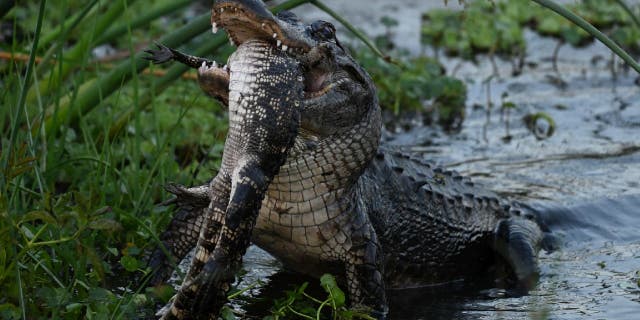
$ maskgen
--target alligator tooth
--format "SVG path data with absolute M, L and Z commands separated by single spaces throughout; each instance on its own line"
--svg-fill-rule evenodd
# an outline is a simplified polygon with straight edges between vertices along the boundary
M 215 23 L 212 23 L 212 32 L 213 34 L 217 33 L 218 29 L 217 27 L 217 23 L 213 22 Z
M 220 8 L 220 13 L 223 13 L 224 12 L 224 8 Z
M 212 64 L 211 68 L 212 67 L 213 68 L 217 68 L 218 66 L 216 61 L 213 61 Z
M 280 47 L 282 43 L 281 40 L 277 40 L 277 44 L 276 42 L 277 47 Z
M 221 68 L 225 71 L 228 71 L 228 66 L 226 64 Z
M 234 43 L 233 39 L 229 38 L 229 42 L 231 46 L 236 46 L 235 41 Z
M 274 39 L 277 38 L 277 33 L 273 33 L 273 36 L 272 36 Z
M 288 50 L 288 46 L 286 45 L 282 45 L 282 50 L 286 52 Z

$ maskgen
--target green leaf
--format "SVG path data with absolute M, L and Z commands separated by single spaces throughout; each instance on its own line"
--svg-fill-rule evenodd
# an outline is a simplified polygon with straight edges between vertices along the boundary
M 40 220 L 44 222 L 52 224 L 56 224 L 56 219 L 47 212 L 43 210 L 35 210 L 37 211 L 32 211 L 25 214 L 21 220 L 21 223 L 29 221 Z
M 120 263 L 127 271 L 132 272 L 136 271 L 139 267 L 140 264 L 138 260 L 131 256 L 123 256 L 120 261 Z
M 66 304 L 65 308 L 67 312 L 72 312 L 80 310 L 84 305 L 85 304 L 79 303 L 72 303 L 67 305 Z
M 339 288 L 336 282 L 335 277 L 329 274 L 324 274 L 320 279 L 320 283 L 323 288 L 330 296 L 336 308 L 344 306 L 345 302 L 345 295 L 343 291 Z
M 220 315 L 223 320 L 236 320 L 237 318 L 233 312 L 229 307 L 225 306 L 224 306 L 221 311 L 221 313 Z
M 502 108 L 505 109 L 513 109 L 517 108 L 517 105 L 515 103 L 507 101 L 502 104 Z
M 118 222 L 114 220 L 105 218 L 100 218 L 102 219 L 98 219 L 90 221 L 87 226 L 88 228 L 96 230 L 105 230 L 114 232 L 122 229 L 122 225 Z

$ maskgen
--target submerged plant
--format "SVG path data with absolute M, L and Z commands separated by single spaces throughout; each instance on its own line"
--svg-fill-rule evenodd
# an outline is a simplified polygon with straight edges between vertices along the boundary
M 374 319 L 365 312 L 347 309 L 345 295 L 341 288 L 338 286 L 334 276 L 329 274 L 324 274 L 320 279 L 320 285 L 327 294 L 325 299 L 318 299 L 310 295 L 305 292 L 308 286 L 306 282 L 294 289 L 286 292 L 286 297 L 276 300 L 271 315 L 264 318 L 263 320 L 274 320 L 296 318 L 315 320 L 326 319 L 340 320 L 361 319 Z

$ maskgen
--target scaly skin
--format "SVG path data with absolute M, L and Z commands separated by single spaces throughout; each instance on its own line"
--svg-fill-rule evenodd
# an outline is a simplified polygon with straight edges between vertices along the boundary
M 261 2 L 249 0 L 217 1 L 212 11 L 212 22 L 227 30 L 234 42 L 241 44 L 251 39 L 260 39 L 287 51 L 301 66 L 304 74 L 305 92 L 300 111 L 301 120 L 298 135 L 284 162 L 266 190 L 251 237 L 254 243 L 284 262 L 289 269 L 315 276 L 330 272 L 346 281 L 352 307 L 365 309 L 382 320 L 388 311 L 385 289 L 413 287 L 466 278 L 485 272 L 497 263 L 505 264 L 516 288 L 527 292 L 537 281 L 537 256 L 544 234 L 533 217 L 503 203 L 492 193 L 476 186 L 468 179 L 432 166 L 420 158 L 380 146 L 381 118 L 375 88 L 369 76 L 350 56 L 337 40 L 332 26 L 322 20 L 305 26 L 289 13 L 271 16 Z M 201 229 L 209 240 L 215 233 L 200 217 L 211 196 L 201 191 L 208 186 L 188 188 L 174 186 L 170 191 L 175 194 L 178 212 L 191 212 L 177 215 L 161 238 L 178 261 L 185 255 L 185 248 L 193 247 L 196 241 L 193 230 Z M 224 101 L 229 94 L 223 85 L 225 80 L 219 69 L 199 70 L 200 86 L 210 95 Z M 228 245 L 218 241 L 209 260 L 221 263 L 235 250 L 244 253 L 245 246 Z M 215 285 L 197 293 L 196 301 L 223 299 L 220 288 Z M 166 276 L 166 265 L 151 264 L 158 269 L 157 282 Z M 176 313 L 179 318 L 197 317 L 198 308 L 191 307 L 192 313 Z M 164 259 L 164 253 L 159 250 L 152 255 L 152 262 Z M 216 307 L 203 317 L 215 316 L 220 303 L 216 302 Z M 185 63 L 177 55 L 170 58 Z M 218 217 L 218 224 L 224 224 L 224 218 Z M 232 265 L 240 262 L 238 253 Z M 212 195 L 222 191 L 211 189 Z M 196 256 L 204 256 L 197 248 Z M 197 265 L 190 270 L 199 271 Z
M 299 123 L 299 112 L 303 91 L 302 73 L 296 61 L 269 44 L 259 40 L 250 40 L 243 43 L 229 59 L 229 131 L 226 139 L 221 167 L 217 175 L 210 183 L 206 196 L 210 198 L 207 210 L 196 210 L 197 214 L 193 216 L 186 214 L 179 215 L 179 221 L 198 219 L 201 226 L 194 259 L 182 286 L 173 301 L 173 306 L 163 318 L 198 318 L 209 315 L 220 308 L 250 240 L 251 233 L 267 187 L 284 162 L 297 134 Z M 208 73 L 216 69 L 203 61 L 199 72 Z M 195 233 L 192 229 L 187 235 L 191 240 Z M 201 61 L 181 55 L 192 61 Z M 180 56 L 176 51 L 172 51 L 173 55 Z M 188 223 L 179 228 L 189 227 Z

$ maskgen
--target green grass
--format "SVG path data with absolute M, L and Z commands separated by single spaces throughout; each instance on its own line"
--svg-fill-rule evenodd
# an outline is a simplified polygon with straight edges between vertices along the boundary
M 634 67 L 633 60 L 624 50 L 637 53 L 640 49 L 640 26 L 638 22 L 640 15 L 640 6 L 636 4 L 630 7 L 622 0 L 582 0 L 564 8 L 548 0 L 502 0 L 496 1 L 474 0 L 469 2 L 464 12 L 446 9 L 431 11 L 423 15 L 422 40 L 424 44 L 444 49 L 446 53 L 472 59 L 478 53 L 486 52 L 507 55 L 520 55 L 526 46 L 523 36 L 523 29 L 526 25 L 541 34 L 555 37 L 566 43 L 578 46 L 590 43 L 596 38 L 604 43 Z M 551 13 L 549 8 L 559 14 Z
M 96 1 L 86 4 L 81 1 L 40 2 L 35 6 L 28 4 L 14 8 L 3 20 L 12 22 L 15 32 L 14 40 L 3 43 L 1 51 L 12 54 L 29 54 L 29 60 L 3 60 L 0 64 L 1 105 L 2 137 L 0 196 L 0 243 L 0 318 L 14 319 L 132 318 L 146 308 L 153 308 L 152 297 L 144 287 L 144 253 L 157 244 L 157 236 L 170 218 L 170 213 L 155 205 L 168 197 L 161 187 L 170 181 L 188 184 L 206 181 L 215 173 L 226 128 L 225 114 L 218 104 L 201 94 L 195 81 L 175 81 L 184 71 L 174 67 L 163 76 L 152 76 L 139 73 L 149 65 L 140 58 L 141 44 L 159 38 L 173 46 L 189 43 L 196 45 L 211 38 L 197 37 L 209 29 L 208 18 L 195 19 L 181 28 L 177 14 L 169 15 L 170 26 L 166 26 L 156 18 L 176 9 L 176 2 Z M 107 42 L 119 51 L 121 57 L 109 62 L 95 60 L 91 55 L 91 49 Z M 130 13 L 143 11 L 146 5 L 152 8 L 143 19 Z M 40 19 L 26 18 L 29 11 Z M 67 10 L 76 13 L 66 18 Z M 181 1 L 182 7 L 191 2 Z M 115 123 L 122 130 L 114 130 Z

